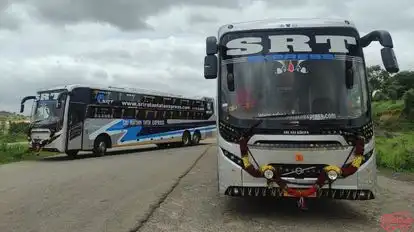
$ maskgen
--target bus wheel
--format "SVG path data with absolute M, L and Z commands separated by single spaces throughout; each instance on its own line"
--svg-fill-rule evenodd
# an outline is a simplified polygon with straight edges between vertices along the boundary
M 75 158 L 77 155 L 79 151 L 80 150 L 68 150 L 67 152 L 66 150 L 66 155 L 70 157 L 71 158 Z
M 201 139 L 201 135 L 199 131 L 196 131 L 193 135 L 192 140 L 192 144 L 195 145 L 199 144 L 199 143 Z
M 100 136 L 95 140 L 94 144 L 94 148 L 93 151 L 94 155 L 99 156 L 101 156 L 105 155 L 108 147 L 108 143 L 106 137 L 102 136 Z
M 191 144 L 191 134 L 187 131 L 186 130 L 183 134 L 182 139 L 182 144 L 183 146 L 187 146 Z

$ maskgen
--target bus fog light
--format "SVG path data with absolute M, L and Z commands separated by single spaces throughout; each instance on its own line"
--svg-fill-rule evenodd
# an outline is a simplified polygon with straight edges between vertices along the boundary
M 336 171 L 332 170 L 331 170 L 327 172 L 327 175 L 330 180 L 336 180 L 338 177 L 338 173 Z
M 263 173 L 265 178 L 268 179 L 272 179 L 274 176 L 273 170 L 269 169 L 268 169 L 263 172 L 265 173 Z

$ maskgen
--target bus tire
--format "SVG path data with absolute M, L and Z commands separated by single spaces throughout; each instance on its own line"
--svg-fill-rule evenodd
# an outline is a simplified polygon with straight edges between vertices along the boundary
M 199 131 L 195 131 L 192 137 L 192 145 L 198 145 L 201 139 L 201 133 Z
M 109 143 L 109 139 L 107 136 L 101 135 L 95 139 L 93 153 L 96 156 L 103 156 L 105 155 L 110 144 Z
M 69 150 L 65 152 L 67 156 L 71 158 L 75 158 L 79 152 L 79 150 Z
M 187 146 L 191 145 L 191 135 L 188 131 L 184 131 L 184 132 L 182 136 L 182 142 L 181 142 L 183 146 Z

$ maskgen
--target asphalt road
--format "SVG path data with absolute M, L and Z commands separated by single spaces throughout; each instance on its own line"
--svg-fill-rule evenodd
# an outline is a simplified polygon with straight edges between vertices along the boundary
M 333 201 L 319 201 L 312 203 L 308 212 L 302 212 L 297 209 L 294 201 L 233 199 L 218 196 L 216 177 L 216 147 L 211 144 L 192 147 L 167 149 L 163 150 L 147 148 L 127 152 L 116 152 L 109 156 L 96 158 L 84 155 L 75 160 L 69 160 L 64 157 L 54 157 L 38 161 L 22 162 L 0 166 L 0 231 L 32 232 L 85 231 L 143 231 L 147 232 L 170 231 L 221 231 L 308 231 L 384 231 L 379 224 L 380 215 L 407 210 L 414 217 L 414 183 L 379 176 L 379 195 L 376 200 L 367 202 Z

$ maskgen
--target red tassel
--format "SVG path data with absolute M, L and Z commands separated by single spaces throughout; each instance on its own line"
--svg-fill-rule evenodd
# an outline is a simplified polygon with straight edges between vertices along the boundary
M 353 166 L 350 166 L 348 167 L 340 169 L 342 170 L 342 175 L 343 177 L 347 177 L 355 173 L 355 172 L 359 169 Z
M 363 155 L 364 153 L 364 147 L 365 143 L 363 139 L 358 139 L 357 141 L 356 139 L 355 146 L 355 154 L 358 155 Z

